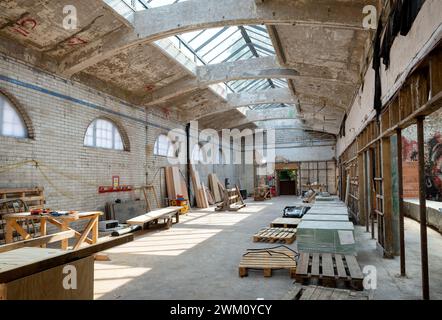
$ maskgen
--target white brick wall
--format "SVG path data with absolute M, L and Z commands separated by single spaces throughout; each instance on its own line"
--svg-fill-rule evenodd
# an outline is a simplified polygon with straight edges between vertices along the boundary
M 4 56 L 0 56 L 0 89 L 12 96 L 31 119 L 35 134 L 34 139 L 19 139 L 0 136 L 0 187 L 21 187 L 44 186 L 48 207 L 57 210 L 103 210 L 106 202 L 118 199 L 124 200 L 139 197 L 138 193 L 129 192 L 98 194 L 98 186 L 112 184 L 112 176 L 116 175 L 120 176 L 120 183 L 137 186 L 143 185 L 147 183 L 155 185 L 159 199 L 163 199 L 167 196 L 164 167 L 169 165 L 167 158 L 153 155 L 153 145 L 159 134 L 167 134 L 168 130 L 176 128 L 185 129 L 185 124 L 148 110 L 136 106 L 132 106 L 123 101 L 78 83 L 60 78 Z M 130 144 L 130 151 L 122 151 L 92 148 L 83 146 L 84 136 L 88 126 L 95 118 L 104 116 L 111 118 L 126 131 Z M 229 178 L 232 185 L 238 183 L 239 176 L 243 188 L 253 189 L 253 168 L 239 165 L 209 165 L 198 167 L 203 182 L 208 185 L 208 174 L 214 171 L 218 174 L 220 181 L 224 182 L 224 178 Z M 26 160 L 35 160 L 42 164 L 41 171 L 30 164 L 5 172 L 1 172 L 6 165 L 18 163 Z M 185 176 L 185 164 L 180 167 Z M 152 195 L 151 202 L 155 203 Z
M 32 159 L 42 163 L 41 169 L 47 178 L 35 167 L 28 165 L 6 172 L 0 172 L 0 187 L 19 187 L 44 186 L 48 207 L 55 209 L 73 209 L 84 210 L 103 209 L 105 202 L 133 197 L 134 193 L 118 193 L 98 194 L 98 185 L 111 185 L 113 175 L 120 175 L 120 183 L 138 186 L 151 182 L 156 185 L 159 197 L 166 197 L 164 177 L 163 171 L 154 176 L 158 169 L 168 164 L 166 158 L 147 154 L 148 145 L 152 147 L 158 134 L 177 127 L 184 128 L 184 124 L 150 113 L 146 115 L 144 109 L 129 105 L 120 100 L 77 83 L 61 79 L 5 57 L 0 57 L 0 88 L 13 96 L 29 116 L 35 130 L 35 139 L 19 139 L 0 136 L 0 168 L 10 164 Z M 83 146 L 84 135 L 90 122 L 99 116 L 106 116 L 116 121 L 127 133 L 130 143 L 130 152 L 92 148 Z M 68 96 L 60 98 L 57 94 Z M 73 98 L 81 101 L 69 101 Z M 15 80 L 23 82 L 17 84 Z

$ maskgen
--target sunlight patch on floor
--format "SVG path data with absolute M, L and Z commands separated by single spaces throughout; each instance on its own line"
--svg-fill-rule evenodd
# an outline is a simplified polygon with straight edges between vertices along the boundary
M 114 265 L 110 263 L 97 263 L 97 261 L 94 265 L 94 299 L 97 299 L 115 290 L 129 282 L 151 270 L 151 268 L 147 268 L 135 267 L 120 265 Z
M 270 205 L 272 204 L 270 203 L 264 203 L 266 204 L 253 205 L 247 204 L 247 206 L 239 210 L 238 213 L 254 213 L 259 212 L 265 209 Z
M 184 223 L 184 224 L 203 225 L 211 225 L 230 226 L 234 225 L 250 216 L 250 214 L 227 213 L 217 213 L 210 215 L 204 216 Z
M 117 247 L 107 250 L 108 253 L 118 253 L 146 255 L 176 256 L 183 253 L 187 250 L 203 242 L 222 231 L 222 229 L 180 228 L 173 228 L 168 230 L 164 230 L 160 232 L 145 235 L 141 237 L 137 238 L 133 241 Z

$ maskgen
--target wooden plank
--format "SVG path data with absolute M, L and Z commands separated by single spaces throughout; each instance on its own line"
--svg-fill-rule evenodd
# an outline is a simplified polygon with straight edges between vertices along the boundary
M 175 193 L 174 195 L 173 185 L 173 181 L 171 177 L 172 176 L 171 169 L 172 171 L 171 167 L 165 167 L 166 186 L 167 191 L 167 195 L 169 199 L 175 199 L 176 197 Z
M 318 300 L 319 297 L 321 293 L 321 287 L 315 287 L 315 289 L 311 296 L 310 297 L 309 301 L 310 300 Z
M 0 283 L 5 283 L 55 267 L 64 264 L 93 255 L 95 253 L 106 250 L 119 245 L 132 241 L 134 237 L 133 234 L 127 234 L 122 236 L 109 238 L 103 240 L 95 244 L 81 248 L 77 250 L 63 251 L 55 249 L 31 248 L 22 248 L 4 253 L 0 253 L 0 261 L 3 261 L 3 255 L 20 250 L 28 249 L 47 250 L 55 250 L 56 253 L 51 253 L 50 256 L 46 256 L 40 257 L 37 261 L 33 261 L 20 265 L 15 266 L 6 270 L 0 270 Z M 18 256 L 23 256 L 23 254 L 18 254 Z M 42 252 L 49 252 L 47 251 L 39 251 Z
M 315 286 L 307 286 L 303 292 L 301 298 L 298 300 L 310 300 L 311 297 L 315 291 L 317 287 Z
M 347 278 L 347 273 L 345 269 L 344 262 L 343 264 L 342 256 L 338 254 L 335 254 L 335 259 L 336 267 L 339 279 L 340 278 Z
M 431 82 L 430 80 L 431 93 L 432 97 L 434 97 L 440 93 L 442 92 L 442 49 L 439 48 L 439 49 L 434 52 L 431 56 L 430 61 L 430 76 Z
M 84 300 L 89 300 L 93 299 L 94 276 L 94 258 L 90 256 L 81 259 L 69 262 L 69 265 L 75 268 L 77 276 L 77 286 L 75 290 L 66 290 L 63 286 L 63 280 L 66 275 L 63 270 L 66 265 L 60 265 L 1 285 L 4 289 L 4 295 L 0 292 L 0 299 L 15 300 L 75 300 L 79 299 Z
M 355 257 L 354 256 L 346 255 L 345 254 L 345 259 L 352 279 L 360 280 L 364 278 L 364 276 L 358 263 Z
M 319 258 L 319 254 L 317 253 L 313 253 L 312 256 L 311 274 L 311 275 L 318 276 L 319 274 L 319 262 L 320 264 Z
M 218 179 L 216 175 L 217 174 L 209 174 L 209 186 L 211 190 L 214 197 L 215 203 L 221 202 L 222 200 L 218 184 Z
M 318 300 L 330 300 L 331 297 L 334 291 L 334 289 L 333 288 L 321 287 L 320 292 L 320 296 L 319 294 Z
M 308 273 L 309 260 L 310 254 L 305 252 L 301 252 L 300 255 L 299 262 L 296 273 L 300 275 L 307 275 Z
M 79 249 L 88 235 L 92 230 L 92 229 L 96 224 L 99 221 L 96 219 L 91 219 L 83 231 L 80 237 L 74 247 L 74 251 L 75 250 Z M 96 241 L 96 237 L 92 237 L 95 238 L 95 243 Z M 91 240 L 94 241 L 94 239 Z
M 10 226 L 17 231 L 24 240 L 30 239 L 31 237 L 31 235 L 26 232 L 16 221 L 12 220 L 10 222 Z
M 169 207 L 163 208 L 151 211 L 151 212 L 133 218 L 126 221 L 126 223 L 133 225 L 142 225 L 167 215 L 172 214 L 173 214 L 179 211 L 182 207 L 176 206 L 171 206 Z
M 16 242 L 0 246 L 0 253 L 9 251 L 24 247 L 34 247 L 56 242 L 67 238 L 71 238 L 75 236 L 75 230 L 70 230 L 53 234 L 47 235 L 40 237 Z
M 322 275 L 328 277 L 333 277 L 335 276 L 333 263 L 332 256 L 330 253 L 325 253 L 323 254 L 322 255 Z

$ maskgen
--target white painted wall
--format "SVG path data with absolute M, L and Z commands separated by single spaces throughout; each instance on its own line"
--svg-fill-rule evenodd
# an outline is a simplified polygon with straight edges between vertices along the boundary
M 441 37 L 442 21 L 442 0 L 427 0 L 422 8 L 411 29 L 406 37 L 399 35 L 395 40 L 391 49 L 389 70 L 385 70 L 385 66 L 382 64 L 381 71 L 383 103 L 387 103 L 386 99 L 396 90 L 395 86 L 400 82 L 401 77 L 406 69 L 414 63 L 416 57 L 423 48 L 436 36 Z M 361 88 L 348 114 L 346 125 L 346 137 L 338 138 L 336 150 L 337 157 L 346 149 L 367 124 L 376 115 L 373 109 L 374 89 L 374 71 L 371 67 L 371 62 L 370 67 L 367 72 L 364 79 L 364 84 Z

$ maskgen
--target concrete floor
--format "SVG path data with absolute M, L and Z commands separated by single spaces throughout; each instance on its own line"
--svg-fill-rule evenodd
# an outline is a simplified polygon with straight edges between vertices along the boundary
M 168 230 L 160 229 L 140 235 L 134 241 L 107 251 L 112 261 L 95 263 L 95 299 L 187 299 L 191 300 L 204 299 L 281 299 L 289 290 L 294 282 L 289 278 L 287 270 L 275 271 L 272 278 L 264 278 L 262 271 L 250 272 L 247 278 L 238 278 L 238 263 L 247 248 L 269 247 L 273 245 L 252 242 L 252 235 L 261 228 L 267 226 L 275 218 L 281 216 L 284 206 L 300 203 L 297 197 L 280 197 L 264 202 L 251 202 L 238 213 L 215 213 L 213 208 L 194 211 L 182 217 L 180 223 Z M 375 249 L 375 243 L 362 227 L 358 227 L 356 232 L 359 249 L 358 259 L 361 265 L 374 265 L 378 273 L 378 287 L 374 294 L 375 299 L 420 299 L 419 232 L 419 225 L 411 220 L 406 220 L 406 230 L 408 279 L 403 279 L 395 277 L 399 270 L 399 259 L 387 260 L 380 258 Z M 431 292 L 434 299 L 442 299 L 442 236 L 433 230 L 429 230 Z M 288 247 L 296 249 L 296 242 Z

